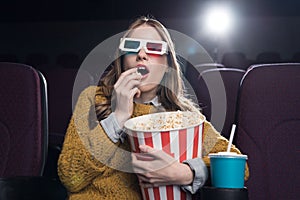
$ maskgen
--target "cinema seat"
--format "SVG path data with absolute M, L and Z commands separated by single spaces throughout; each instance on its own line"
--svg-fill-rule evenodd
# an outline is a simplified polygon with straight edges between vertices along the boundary
M 0 63 L 0 120 L 1 133 L 0 148 L 1 161 L 0 168 L 0 177 L 23 176 L 37 176 L 42 175 L 47 152 L 48 133 L 47 114 L 46 84 L 42 75 L 33 68 L 27 65 L 12 63 Z
M 283 63 L 281 64 L 268 64 L 254 65 L 250 67 L 242 79 L 239 100 L 237 120 L 236 144 L 243 153 L 248 155 L 248 163 L 250 171 L 250 179 L 245 183 L 249 191 L 249 200 L 265 200 L 298 199 L 300 195 L 299 153 L 300 141 L 300 95 L 299 91 L 300 79 L 300 63 Z
M 42 74 L 30 66 L 23 64 L 2 62 L 0 65 L 0 136 L 0 200 L 12 200 L 29 199 L 33 200 L 40 199 L 60 199 L 65 198 L 66 194 L 64 187 L 56 180 L 51 180 L 43 177 L 44 168 L 46 163 L 48 146 L 48 115 L 46 82 Z
M 233 123 L 235 123 L 235 116 L 237 100 L 238 92 L 240 84 L 240 81 L 243 76 L 245 72 L 244 70 L 232 68 L 216 68 L 203 71 L 199 76 L 197 84 L 195 84 L 195 91 L 199 104 L 202 109 L 202 112 L 206 117 L 215 127 L 224 137 L 229 138 L 231 128 Z M 220 116 L 225 116 L 222 120 Z M 221 109 L 218 108 L 221 107 Z

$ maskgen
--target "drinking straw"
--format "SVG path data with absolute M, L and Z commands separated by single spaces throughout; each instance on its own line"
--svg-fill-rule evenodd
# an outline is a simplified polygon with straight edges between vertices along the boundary
M 231 131 L 228 145 L 227 150 L 227 152 L 230 152 L 230 148 L 232 144 L 233 139 L 236 127 L 235 123 L 234 125 L 233 123 Z

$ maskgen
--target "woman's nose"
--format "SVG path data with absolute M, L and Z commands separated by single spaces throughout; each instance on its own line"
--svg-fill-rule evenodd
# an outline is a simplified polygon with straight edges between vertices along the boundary
M 145 48 L 141 48 L 138 53 L 137 56 L 137 60 L 148 60 L 148 56 L 144 49 Z

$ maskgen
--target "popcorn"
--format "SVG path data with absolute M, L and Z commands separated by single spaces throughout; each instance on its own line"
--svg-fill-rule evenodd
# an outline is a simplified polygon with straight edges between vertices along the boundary
M 142 74 L 139 72 L 137 71 L 131 74 L 132 75 L 139 75 L 139 80 L 143 79 L 142 78 Z
M 133 125 L 132 129 L 142 131 L 150 131 L 157 130 L 161 131 L 173 129 L 180 129 L 196 125 L 202 122 L 203 120 L 199 114 L 194 112 L 184 111 L 177 111 L 175 112 L 165 112 L 153 114 L 149 115 L 149 117 L 142 121 L 138 121 Z

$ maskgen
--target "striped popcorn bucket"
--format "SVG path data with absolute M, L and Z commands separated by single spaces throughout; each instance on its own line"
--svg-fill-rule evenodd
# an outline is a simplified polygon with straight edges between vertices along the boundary
M 139 149 L 139 145 L 144 144 L 164 151 L 180 162 L 189 159 L 202 156 L 202 147 L 203 127 L 204 115 L 196 116 L 189 112 L 192 118 L 198 117 L 198 120 L 191 120 L 192 125 L 185 127 L 175 127 L 171 125 L 170 128 L 167 124 L 171 122 L 174 118 L 169 119 L 168 115 L 178 115 L 178 112 L 165 112 L 161 113 L 157 113 L 129 119 L 125 124 L 132 151 L 136 153 L 140 153 Z M 185 192 L 177 185 L 169 185 L 150 188 L 141 188 L 144 200 L 181 200 L 192 199 L 191 195 Z M 163 129 L 157 130 L 158 123 L 164 123 Z M 145 124 L 147 130 L 140 130 L 144 128 L 135 125 L 137 124 Z M 184 121 L 187 122 L 186 116 L 181 119 L 179 114 L 179 123 Z M 149 123 L 155 127 L 151 130 Z M 158 120 L 156 119 L 162 119 L 162 121 Z

